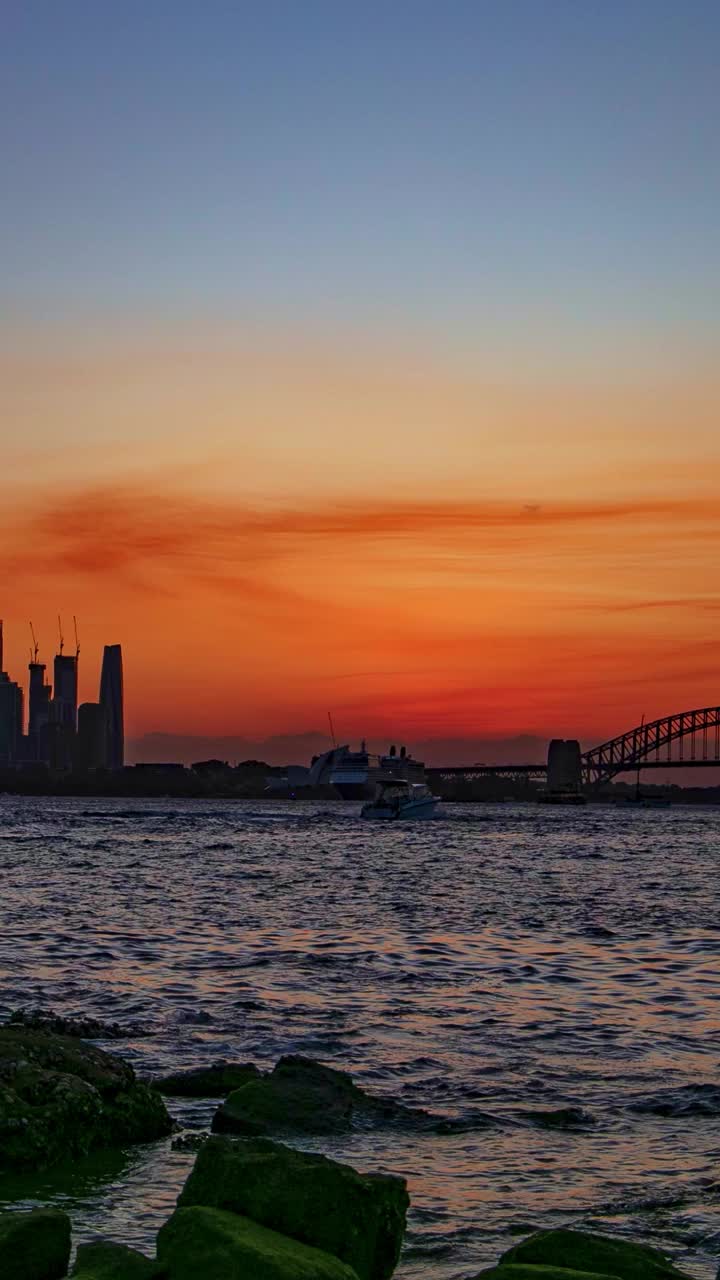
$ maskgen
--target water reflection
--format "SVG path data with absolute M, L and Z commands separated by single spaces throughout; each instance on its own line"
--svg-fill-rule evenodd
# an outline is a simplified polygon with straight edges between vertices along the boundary
M 176 1069 L 224 1056 L 270 1064 L 284 1051 L 304 1052 L 352 1069 L 367 1086 L 449 1115 L 491 1112 L 494 1125 L 443 1136 L 359 1133 L 315 1147 L 360 1165 L 406 1173 L 414 1206 L 402 1272 L 408 1280 L 469 1274 L 491 1261 L 517 1231 L 564 1221 L 595 1222 L 653 1240 L 674 1251 L 686 1272 L 708 1280 L 716 1271 L 720 1222 L 715 1181 L 720 1143 L 720 1116 L 666 1118 L 629 1111 L 632 1101 L 675 1085 L 717 1083 L 720 929 L 715 884 L 720 814 L 704 810 L 563 813 L 510 805 L 449 810 L 446 820 L 405 832 L 366 830 L 349 807 L 155 802 L 23 801 L 3 796 L 0 830 L 0 1013 L 30 1003 L 151 1026 L 155 1034 L 116 1045 L 143 1072 Z M 173 1203 L 193 1158 L 162 1144 L 0 1188 L 0 1199 L 67 1203 L 80 1238 L 101 1232 L 146 1248 Z M 561 1107 L 583 1107 L 596 1124 L 570 1133 L 537 1128 L 532 1115 Z M 181 1123 L 207 1128 L 214 1104 L 195 1102 L 175 1107 Z

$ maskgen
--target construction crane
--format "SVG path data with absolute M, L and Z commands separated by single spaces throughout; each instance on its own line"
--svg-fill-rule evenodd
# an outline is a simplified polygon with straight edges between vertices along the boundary
M 58 616 L 59 642 L 59 654 L 61 657 L 63 653 L 64 643 L 64 639 L 62 629 L 61 618 L 59 614 Z
M 80 653 L 80 647 L 78 637 L 78 633 L 76 617 L 73 614 L 73 618 L 75 641 L 76 647 L 75 658 L 77 663 Z
M 37 664 L 39 649 L 39 647 L 31 620 L 29 624 L 33 643 L 31 651 L 31 660 L 33 664 Z

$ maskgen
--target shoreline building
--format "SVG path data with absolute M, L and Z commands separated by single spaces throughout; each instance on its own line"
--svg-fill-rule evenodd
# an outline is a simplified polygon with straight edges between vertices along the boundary
M 107 769 L 108 742 L 107 719 L 105 707 L 98 703 L 82 703 L 78 710 L 78 727 L 74 765 L 77 771 L 84 773 Z
M 50 720 L 50 764 L 53 769 L 60 771 L 68 771 L 72 769 L 74 760 L 77 729 L 78 682 L 78 655 L 63 655 L 62 650 L 54 657 L 54 681 Z
M 32 622 L 30 628 L 33 642 L 28 669 L 29 706 L 26 732 L 24 715 L 25 705 L 23 688 L 3 670 L 3 623 L 0 619 L 0 769 L 14 769 L 38 766 L 50 769 L 51 773 L 89 772 L 107 769 L 118 771 L 124 768 L 124 726 L 122 649 L 120 644 L 106 645 L 104 649 L 98 702 L 78 703 L 79 647 L 76 640 L 75 654 L 64 654 L 62 633 L 53 664 L 53 687 L 46 680 L 46 664 L 38 660 L 38 646 Z
M 122 649 L 120 643 L 104 646 L 100 685 L 100 704 L 105 712 L 107 741 L 106 756 L 106 767 L 116 772 L 124 767 L 124 726 Z
M 35 762 L 49 762 L 49 728 L 51 713 L 51 687 L 45 680 L 46 665 L 35 658 L 29 665 L 29 703 L 28 746 L 30 759 Z
M 24 718 L 23 713 L 23 692 L 21 686 L 13 681 L 3 668 L 4 657 L 3 646 L 3 623 L 0 619 L 0 766 L 14 765 L 18 761 L 22 746 Z

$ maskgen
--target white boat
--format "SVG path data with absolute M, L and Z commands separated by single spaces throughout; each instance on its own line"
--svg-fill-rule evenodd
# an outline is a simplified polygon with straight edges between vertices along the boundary
M 364 740 L 359 751 L 352 751 L 348 745 L 336 747 L 313 759 L 308 782 L 311 786 L 330 785 L 344 800 L 368 800 L 374 796 L 376 783 L 403 779 L 409 782 L 425 782 L 425 767 L 423 763 L 412 758 L 403 746 L 398 754 L 395 746 L 391 746 L 388 755 L 380 756 L 369 752 Z
M 376 786 L 374 799 L 362 805 L 361 816 L 367 819 L 396 820 L 425 819 L 433 816 L 438 799 L 424 783 L 410 783 L 399 778 L 387 781 L 379 782 Z

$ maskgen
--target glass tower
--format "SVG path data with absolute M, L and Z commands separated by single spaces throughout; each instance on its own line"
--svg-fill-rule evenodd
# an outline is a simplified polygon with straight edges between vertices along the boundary
M 112 770 L 122 769 L 124 765 L 124 729 L 122 652 L 120 644 L 105 646 L 102 666 L 100 686 L 100 703 L 105 712 L 107 729 L 107 766 Z

